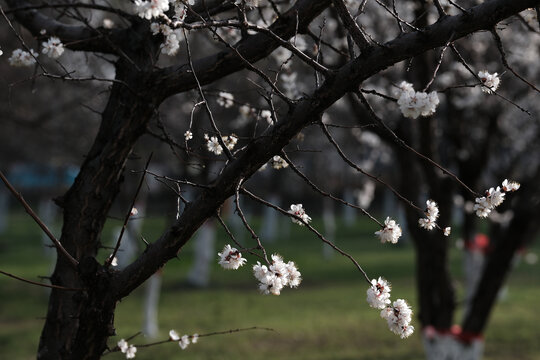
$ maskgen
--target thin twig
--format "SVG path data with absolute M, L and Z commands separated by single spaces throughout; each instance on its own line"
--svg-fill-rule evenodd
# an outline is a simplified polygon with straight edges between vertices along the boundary
M 396 135 L 394 131 L 387 126 L 380 117 L 378 117 L 369 103 L 360 91 L 355 94 L 366 108 L 371 118 L 377 122 L 392 138 L 397 144 L 421 158 L 439 169 L 445 174 L 451 177 L 468 191 L 472 193 L 475 197 L 483 196 L 477 192 L 476 192 L 469 187 L 463 182 L 454 174 L 449 170 L 439 164 L 430 158 L 420 153 L 406 143 L 400 138 Z
M 49 288 L 58 289 L 58 290 L 75 291 L 84 291 L 87 289 L 79 288 L 74 288 L 66 287 L 55 285 L 50 285 L 32 281 L 14 275 L 1 270 L 0 269 L 0 273 L 7 276 L 23 282 L 38 286 Z
M 326 136 L 330 142 L 335 148 L 342 159 L 351 167 L 357 171 L 365 175 L 386 187 L 397 197 L 405 203 L 410 206 L 419 211 L 423 214 L 425 211 L 416 205 L 410 200 L 406 198 L 402 195 L 390 185 L 378 177 L 371 174 L 367 172 L 357 165 L 351 160 L 346 156 L 339 145 L 332 136 L 324 123 L 320 123 L 320 126 Z
M 274 209 L 287 216 L 292 217 L 300 221 L 312 232 L 322 241 L 331 247 L 336 251 L 342 255 L 348 258 L 363 275 L 367 282 L 371 285 L 371 280 L 361 266 L 354 258 L 354 257 L 341 249 L 332 242 L 328 240 L 319 232 L 315 228 L 305 221 L 300 217 L 294 214 L 290 213 L 283 209 L 261 198 L 242 187 L 242 192 L 250 197 L 254 200 Z
M 113 252 L 110 256 L 105 263 L 105 267 L 111 266 L 110 265 L 117 253 L 120 246 L 123 235 L 127 227 L 128 222 L 130 217 L 132 216 L 131 213 L 134 206 L 143 183 L 144 183 L 145 175 L 150 163 L 153 153 L 151 153 L 145 165 L 145 171 L 142 175 L 135 193 L 127 213 L 124 219 L 124 222 L 117 241 L 115 248 Z
M 502 43 L 502 40 L 498 34 L 495 28 L 493 28 L 491 32 L 492 32 L 495 41 L 499 52 L 501 55 L 501 60 L 504 66 L 510 71 L 518 78 L 526 84 L 533 89 L 538 92 L 540 92 L 540 90 L 534 85 L 516 72 L 509 64 L 506 58 L 506 54 Z
M 253 239 L 257 241 L 257 248 L 262 251 L 264 260 L 270 265 L 267 255 L 266 250 L 262 244 L 259 237 L 251 227 L 248 222 L 240 206 L 239 196 L 239 192 L 242 184 L 242 179 L 238 184 L 236 188 L 235 195 L 235 203 L 237 212 L 247 230 L 249 231 Z
M 75 267 L 80 263 L 69 254 L 69 253 L 56 238 L 48 228 L 38 216 L 32 209 L 29 204 L 25 201 L 22 195 L 13 187 L 5 176 L 1 170 L 0 173 L 0 177 L 6 186 L 10 191 L 24 207 L 26 211 L 34 220 L 40 227 L 53 243 L 58 251 L 65 256 L 68 261 Z
M 378 224 L 379 226 L 383 227 L 385 226 L 381 223 L 367 211 L 361 207 L 350 203 L 329 193 L 322 190 L 316 185 L 304 174 L 297 168 L 284 151 L 282 151 L 280 155 L 289 165 L 292 170 L 300 177 L 314 190 L 320 194 L 342 204 L 361 211 L 365 215 Z
M 197 87 L 199 94 L 204 102 L 205 109 L 209 117 L 212 128 L 216 132 L 219 143 L 227 157 L 229 161 L 235 158 L 234 157 L 223 140 L 222 135 L 215 121 L 211 110 L 209 106 L 194 68 L 190 47 L 188 36 L 185 29 L 183 29 L 183 33 L 186 44 L 187 56 L 191 71 L 197 84 Z

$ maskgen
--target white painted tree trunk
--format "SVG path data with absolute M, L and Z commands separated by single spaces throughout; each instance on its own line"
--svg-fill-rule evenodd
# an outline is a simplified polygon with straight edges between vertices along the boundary
M 448 334 L 436 334 L 429 337 L 423 334 L 423 343 L 427 360 L 479 360 L 482 358 L 484 347 L 484 341 L 481 339 L 475 339 L 469 345 L 458 340 L 454 335 Z
M 154 338 L 158 337 L 159 328 L 158 325 L 158 313 L 159 299 L 161 287 L 162 277 L 161 271 L 157 272 L 148 279 L 146 283 L 145 293 L 143 325 L 143 333 L 150 338 Z
M 464 253 L 464 264 L 465 286 L 465 299 L 463 316 L 466 317 L 470 310 L 471 303 L 476 291 L 477 286 L 482 274 L 485 262 L 485 257 L 484 253 L 479 250 L 472 249 L 474 250 L 466 250 Z
M 198 230 L 196 238 L 194 242 L 194 262 L 188 274 L 187 279 L 189 283 L 195 286 L 202 287 L 208 286 L 210 279 L 210 265 L 213 260 L 217 259 L 217 255 L 214 244 L 216 235 L 215 227 L 213 221 L 208 221 Z
M 349 206 L 344 206 L 343 209 L 343 215 L 342 213 L 343 220 L 346 226 L 352 226 L 356 220 L 356 211 L 358 211 L 354 209 Z M 350 189 L 345 189 L 343 195 L 344 200 L 349 203 L 354 204 L 358 203 L 357 202 L 353 193 Z
M 273 243 L 277 240 L 279 227 L 278 224 L 278 215 L 277 211 L 269 207 L 264 207 L 263 220 L 261 227 L 260 236 L 262 242 L 267 243 Z M 271 204 L 278 204 L 279 198 L 275 195 L 271 195 L 268 200 Z
M 335 237 L 336 223 L 332 201 L 332 200 L 328 198 L 324 198 L 323 203 L 323 212 L 322 216 L 323 218 L 324 230 L 325 238 L 332 243 L 335 243 Z M 334 255 L 334 251 L 329 244 L 323 243 L 323 254 L 324 258 L 328 259 Z

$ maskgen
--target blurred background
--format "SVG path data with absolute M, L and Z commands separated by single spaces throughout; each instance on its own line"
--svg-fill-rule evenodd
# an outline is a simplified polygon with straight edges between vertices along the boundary
M 366 282 L 350 261 L 325 245 L 305 228 L 292 224 L 290 220 L 242 196 L 242 208 L 269 253 L 278 253 L 297 264 L 304 280 L 298 289 L 285 289 L 279 297 L 260 295 L 251 268 L 257 258 L 244 254 L 249 264 L 236 271 L 225 271 L 217 265 L 217 252 L 231 241 L 217 221 L 208 221 L 173 261 L 118 305 L 115 321 L 117 336 L 110 339 L 110 346 L 141 331 L 131 342 L 141 344 L 167 338 L 170 328 L 182 335 L 255 327 L 268 328 L 202 338 L 182 351 L 175 342 L 138 350 L 137 359 L 260 359 L 272 357 L 284 359 L 419 359 L 424 357 L 419 321 L 412 319 L 417 332 L 404 341 L 391 333 L 377 311 L 366 304 Z M 500 241 L 497 237 L 519 213 L 531 223 L 539 223 L 539 100 L 527 85 L 506 73 L 502 80 L 505 96 L 516 104 L 483 94 L 478 87 L 451 88 L 455 84 L 470 82 L 472 78 L 454 58 L 445 58 L 433 85 L 442 100 L 437 115 L 428 121 L 403 119 L 395 106 L 379 96 L 366 95 L 376 111 L 398 135 L 454 172 L 477 192 L 499 183 L 506 177 L 521 181 L 524 187 L 490 220 L 474 220 L 472 209 L 474 197 L 433 170 L 412 159 L 375 128 L 357 99 L 347 96 L 332 106 L 322 119 L 350 159 L 419 203 L 439 194 L 445 211 L 444 220 L 454 228 L 448 242 L 448 263 L 459 309 L 453 319 L 459 324 L 466 300 L 482 269 L 482 258 Z M 0 168 L 56 235 L 61 231 L 61 212 L 52 201 L 70 187 L 99 127 L 100 113 L 108 99 L 108 82 L 56 82 L 31 75 L 32 70 L 9 67 L 5 58 L 19 45 L 3 22 L 0 26 L 0 43 L 5 54 L 0 60 Z M 381 221 L 391 215 L 405 231 L 399 245 L 380 244 L 374 234 L 380 228 L 356 210 L 341 206 L 318 194 L 290 169 L 275 170 L 270 166 L 253 176 L 246 188 L 287 210 L 291 204 L 302 203 L 317 230 L 355 258 L 371 278 L 384 277 L 392 283 L 393 298 L 406 298 L 414 310 L 419 308 L 417 278 L 427 271 L 416 266 L 414 238 L 407 225 L 414 218 L 389 190 L 347 166 L 317 126 L 307 127 L 286 149 L 289 157 L 317 186 L 369 211 Z M 149 170 L 158 175 L 207 183 L 214 178 L 224 163 L 206 151 L 203 134 L 212 132 L 203 111 L 194 111 L 196 94 L 188 93 L 168 98 L 128 161 L 124 187 L 109 216 L 101 241 L 100 261 L 105 261 L 114 245 L 142 169 L 150 153 L 154 154 Z M 528 231 L 514 235 L 520 247 L 513 258 L 511 274 L 500 292 L 486 331 L 485 359 L 540 359 L 538 299 L 540 295 L 540 272 L 537 224 Z M 54 251 L 35 225 L 5 188 L 0 186 L 0 269 L 34 281 L 45 280 L 54 267 Z M 34 359 L 47 307 L 48 291 L 1 276 L 0 281 L 0 353 L 2 358 Z M 211 105 L 219 114 L 220 128 L 239 137 L 239 147 L 270 125 L 260 115 L 267 105 L 258 95 L 253 74 L 241 71 L 237 76 L 225 78 L 206 88 Z M 127 265 L 145 245 L 159 237 L 178 212 L 176 195 L 161 182 L 148 175 L 118 256 L 119 268 Z M 405 78 L 415 84 L 426 84 L 439 53 L 432 52 L 410 64 L 401 63 L 365 82 L 363 88 L 393 96 L 397 84 Z M 513 36 L 510 30 L 504 34 L 510 60 L 527 79 L 538 79 L 538 36 Z M 460 50 L 476 68 L 502 72 L 497 50 L 486 33 L 481 33 L 460 44 Z M 61 64 L 78 75 L 114 78 L 114 68 L 108 59 L 91 54 L 71 53 Z M 279 83 L 291 98 L 310 92 L 313 74 L 295 63 L 285 69 Z M 235 214 L 231 200 L 222 207 L 221 215 L 238 240 L 248 248 L 256 245 Z M 193 119 L 192 155 L 185 156 L 171 143 L 184 143 L 183 135 Z M 232 92 L 236 102 L 232 108 L 219 108 L 219 92 Z M 365 20 L 367 26 L 391 39 L 395 34 L 385 31 L 388 23 Z M 258 65 L 262 68 L 278 68 L 282 54 L 275 54 Z M 201 56 L 218 48 L 202 40 L 194 51 Z M 306 52 L 315 51 L 315 40 L 302 36 Z M 187 199 L 194 198 L 197 191 L 188 187 L 181 189 Z M 336 66 L 344 60 L 330 55 L 325 60 Z M 238 112 L 243 104 L 253 109 L 248 115 Z M 507 26 L 517 31 L 524 24 L 517 22 Z M 525 209 L 512 211 L 520 199 Z M 106 358 L 121 359 L 124 354 L 109 354 Z M 471 267 L 471 253 L 478 261 Z M 329 16 L 328 28 L 336 25 Z M 209 35 L 195 35 L 206 41 Z M 176 59 L 184 62 L 185 53 Z

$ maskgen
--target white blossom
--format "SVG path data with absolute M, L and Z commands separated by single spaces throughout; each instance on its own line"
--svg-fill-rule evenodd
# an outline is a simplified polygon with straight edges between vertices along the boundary
M 481 88 L 483 92 L 488 93 L 486 94 L 491 94 L 495 91 L 496 91 L 500 84 L 500 78 L 498 77 L 498 73 L 496 73 L 490 74 L 489 72 L 485 71 L 481 71 L 477 74 L 483 85 Z
M 169 332 L 169 336 L 170 340 L 174 341 L 178 341 L 180 338 L 179 334 L 174 330 L 172 328 Z
M 139 17 L 144 18 L 149 20 L 153 18 L 156 18 L 162 15 L 169 10 L 169 0 L 152 0 L 148 1 L 140 0 L 135 0 L 134 4 L 135 6 L 135 10 Z
M 395 244 L 397 243 L 399 238 L 402 234 L 402 231 L 399 225 L 394 220 L 389 217 L 387 217 L 385 221 L 385 225 L 383 229 L 374 233 L 380 238 L 381 243 L 389 242 Z
M 432 200 L 427 200 L 426 203 L 426 209 L 427 217 L 435 222 L 439 215 L 439 210 L 436 202 Z
M 388 325 L 390 330 L 394 333 L 400 336 L 401 338 L 405 338 L 411 335 L 414 331 L 414 327 L 410 324 L 412 316 L 412 311 L 406 301 L 402 299 L 398 299 L 389 307 L 384 308 L 381 312 L 381 317 L 387 320 Z
M 390 298 L 391 285 L 383 278 L 379 276 L 378 280 L 374 279 L 371 282 L 372 285 L 368 288 L 367 293 L 367 301 L 370 307 L 378 309 L 383 309 L 387 307 L 387 305 L 391 303 Z
M 446 227 L 444 230 L 444 236 L 449 236 L 451 233 L 451 227 Z
M 499 186 L 495 188 L 493 187 L 485 191 L 485 196 L 481 197 L 475 199 L 475 204 L 473 208 L 477 216 L 482 217 L 486 217 L 490 214 L 493 209 L 503 203 L 505 198 L 506 192 L 518 190 L 520 186 L 517 182 L 509 182 L 506 178 L 502 185 L 502 190 Z
M 426 229 L 427 230 L 431 230 L 435 228 L 436 226 L 436 222 L 439 215 L 439 210 L 436 202 L 432 200 L 427 200 L 426 203 L 426 211 L 425 209 L 426 218 L 422 218 L 418 220 L 419 226 Z
M 520 184 L 514 181 L 509 181 L 506 179 L 505 179 L 502 184 L 502 190 L 505 192 L 512 192 L 517 190 L 520 188 Z
M 242 255 L 236 248 L 232 248 L 228 243 L 224 248 L 222 252 L 218 253 L 220 259 L 218 263 L 225 269 L 238 269 L 239 267 L 244 265 L 247 261 Z
M 51 58 L 55 59 L 61 56 L 64 51 L 64 46 L 60 39 L 56 37 L 50 37 L 47 42 L 43 42 L 42 44 L 43 48 L 42 49 L 42 53 L 50 57 Z
M 294 287 L 298 287 L 302 280 L 301 275 L 297 268 L 295 263 L 291 261 L 285 263 L 280 255 L 276 254 L 271 255 L 272 263 L 268 268 L 266 265 L 261 265 L 260 262 L 253 266 L 254 277 L 259 281 L 258 287 L 262 294 L 267 294 L 279 295 L 284 286 Z
M 172 32 L 165 37 L 165 41 L 161 44 L 161 52 L 169 56 L 173 56 L 177 54 L 180 47 L 180 41 L 176 33 Z
M 399 98 L 397 102 L 403 115 L 409 118 L 415 119 L 421 116 L 429 116 L 435 113 L 437 105 L 439 104 L 439 99 L 437 93 L 434 91 L 430 93 L 420 92 L 416 92 L 411 84 L 403 81 L 399 86 L 400 90 Z
M 475 204 L 473 208 L 473 209 L 476 213 L 477 216 L 485 218 L 485 217 L 489 216 L 490 213 L 492 209 L 485 196 L 480 198 L 476 198 L 475 200 Z
M 272 119 L 272 114 L 270 110 L 262 110 L 260 114 L 261 118 L 267 121 L 268 124 L 271 125 L 273 120 Z
M 273 168 L 278 170 L 283 168 L 287 168 L 288 167 L 288 163 L 282 158 L 281 157 L 276 155 L 277 156 L 274 156 L 270 162 L 271 162 Z
M 420 218 L 418 221 L 420 227 L 424 228 L 427 230 L 431 230 L 435 228 L 436 226 L 436 222 L 428 218 Z
M 117 342 L 117 345 L 120 350 L 122 353 L 126 353 L 126 352 L 128 348 L 128 342 L 123 339 L 121 339 L 121 340 Z
M 135 358 L 137 350 L 137 348 L 133 345 L 129 345 L 129 346 L 125 354 L 126 354 L 126 358 L 129 359 Z
M 10 58 L 8 58 L 8 61 L 11 66 L 20 67 L 30 66 L 34 64 L 35 64 L 36 60 L 35 59 L 38 55 L 35 51 L 31 49 L 31 53 L 23 50 L 21 49 L 18 49 L 14 50 Z
M 194 344 L 198 342 L 199 334 L 195 333 L 196 334 L 193 334 L 191 338 L 191 342 Z
M 187 130 L 184 134 L 185 140 L 188 141 L 192 139 L 193 137 L 193 133 L 189 130 Z
M 180 340 L 179 343 L 180 348 L 183 350 L 185 350 L 188 346 L 190 342 L 189 340 L 189 336 L 187 335 L 183 335 Z
M 233 150 L 233 149 L 237 143 L 238 139 L 235 134 L 227 136 L 222 136 L 222 139 L 225 144 L 229 150 Z
M 207 141 L 206 145 L 208 151 L 214 153 L 215 155 L 219 155 L 223 153 L 223 149 L 219 142 L 218 138 L 214 136 L 210 137 L 206 134 L 205 133 L 205 138 Z
M 500 205 L 504 200 L 505 193 L 501 191 L 500 187 L 495 188 L 497 189 L 491 188 L 486 192 L 486 198 L 491 206 L 494 208 Z
M 290 261 L 286 264 L 287 274 L 287 285 L 292 288 L 293 287 L 298 287 L 302 281 L 301 274 L 298 270 L 295 263 L 291 261 Z
M 228 108 L 232 107 L 234 104 L 234 95 L 230 93 L 226 92 L 219 92 L 217 100 L 218 104 L 223 107 Z
M 288 213 L 293 214 L 299 217 L 303 220 L 303 222 L 296 218 L 291 217 L 292 222 L 300 225 L 303 226 L 305 221 L 305 223 L 309 223 L 312 219 L 306 214 L 302 204 L 292 204 Z

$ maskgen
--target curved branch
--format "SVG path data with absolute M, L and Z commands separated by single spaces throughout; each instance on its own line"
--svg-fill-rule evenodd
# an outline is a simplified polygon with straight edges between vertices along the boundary
M 260 33 L 255 35 L 249 36 L 235 45 L 236 51 L 227 49 L 216 54 L 199 59 L 193 63 L 194 69 L 202 86 L 244 68 L 246 64 L 238 59 L 237 51 L 246 60 L 253 63 L 266 57 L 280 45 L 279 41 L 267 34 Z M 269 29 L 273 33 L 283 39 L 288 39 L 295 35 L 296 30 L 302 32 L 306 30 L 311 21 L 330 5 L 331 0 L 298 0 L 294 6 L 279 17 Z M 183 64 L 162 69 L 155 72 L 156 87 L 164 99 L 178 93 L 196 88 L 197 84 L 188 64 Z
M 60 22 L 53 18 L 45 15 L 34 8 L 31 3 L 26 1 L 12 0 L 5 0 L 10 9 L 7 12 L 13 13 L 17 21 L 22 25 L 36 37 L 44 37 L 41 34 L 42 29 L 46 31 L 47 36 L 56 36 L 64 43 L 66 47 L 72 50 L 87 51 L 113 54 L 117 54 L 117 49 L 111 44 L 121 44 L 128 39 L 129 29 L 106 29 L 101 27 L 96 29 L 83 25 L 70 25 Z M 111 41 L 102 41 L 107 38 Z
M 476 31 L 491 28 L 498 22 L 523 10 L 536 5 L 539 0 L 493 0 L 469 9 L 465 14 L 446 17 L 419 32 L 405 34 L 366 54 L 363 54 L 340 69 L 334 77 L 328 79 L 311 95 L 298 102 L 281 121 L 266 130 L 261 137 L 255 139 L 247 146 L 238 152 L 235 160 L 229 162 L 212 185 L 207 189 L 202 190 L 197 199 L 185 210 L 180 218 L 155 242 L 149 245 L 144 253 L 129 266 L 114 276 L 115 297 L 119 299 L 127 295 L 167 262 L 176 256 L 178 252 L 207 218 L 213 216 L 218 208 L 226 199 L 234 194 L 238 185 L 243 179 L 247 179 L 273 156 L 280 153 L 281 149 L 305 127 L 320 118 L 322 112 L 350 91 L 355 91 L 361 82 L 388 67 L 408 58 L 413 57 L 431 49 L 445 45 L 452 34 L 456 40 Z M 161 84 L 168 86 L 168 90 L 187 89 L 194 86 L 192 76 L 186 74 L 173 77 Z M 214 64 L 199 64 L 198 74 L 202 72 L 201 66 L 208 66 L 207 71 L 213 76 L 212 80 L 230 70 L 233 65 L 226 65 L 233 59 L 227 58 Z M 326 1 L 312 1 L 320 5 Z M 175 84 L 181 78 L 185 83 Z M 209 82 L 210 74 L 203 78 Z M 304 0 L 297 3 L 306 5 Z

